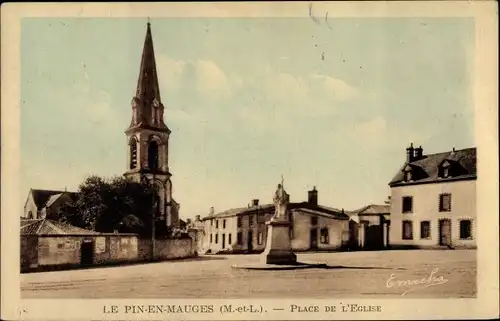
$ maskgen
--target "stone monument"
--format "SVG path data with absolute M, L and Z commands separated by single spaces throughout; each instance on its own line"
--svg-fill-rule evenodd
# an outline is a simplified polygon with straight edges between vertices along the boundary
M 292 251 L 290 235 L 290 229 L 292 224 L 290 220 L 288 204 L 289 206 L 289 197 L 284 188 L 283 177 L 280 185 L 279 183 L 277 189 L 274 194 L 273 199 L 275 207 L 275 213 L 271 220 L 266 223 L 267 227 L 267 236 L 266 247 L 261 256 L 262 263 L 278 265 L 292 265 L 297 264 L 296 256 Z

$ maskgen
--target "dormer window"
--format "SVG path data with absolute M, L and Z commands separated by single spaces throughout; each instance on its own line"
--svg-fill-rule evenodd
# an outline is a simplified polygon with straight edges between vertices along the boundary
M 412 181 L 413 177 L 412 173 L 412 169 L 411 166 L 406 166 L 404 170 L 404 179 L 407 183 L 408 182 Z
M 441 165 L 439 169 L 439 177 L 442 178 L 447 178 L 451 176 L 451 163 L 447 161 L 444 161 Z

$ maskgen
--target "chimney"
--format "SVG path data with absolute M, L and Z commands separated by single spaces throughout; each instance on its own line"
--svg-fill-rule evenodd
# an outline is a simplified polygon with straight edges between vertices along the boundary
M 209 216 L 213 216 L 214 214 L 214 207 L 211 207 L 209 212 Z
M 259 204 L 259 199 L 253 199 L 251 203 L 253 207 L 260 205 Z
M 423 150 L 422 146 L 419 146 L 419 147 L 415 149 L 414 161 L 415 160 L 417 160 L 422 159 L 423 155 Z
M 407 149 L 407 153 L 406 162 L 409 163 L 410 163 L 414 161 L 414 150 L 413 143 L 411 143 L 410 147 L 407 148 L 406 151 Z
M 195 221 L 200 221 L 201 220 L 201 216 L 200 215 L 196 215 L 195 217 Z
M 318 204 L 318 193 L 315 186 L 314 185 L 313 190 L 308 191 L 308 203 L 314 206 L 317 206 Z

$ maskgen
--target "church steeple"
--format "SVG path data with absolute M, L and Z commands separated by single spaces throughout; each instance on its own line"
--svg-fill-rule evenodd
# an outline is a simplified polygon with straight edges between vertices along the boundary
M 177 227 L 179 223 L 178 214 L 180 205 L 172 199 L 172 189 L 171 174 L 169 168 L 169 141 L 170 131 L 165 124 L 163 118 L 164 107 L 161 101 L 158 76 L 156 67 L 151 26 L 148 20 L 139 72 L 136 92 L 132 102 L 132 119 L 129 127 L 126 131 L 128 149 L 127 170 L 123 175 L 137 182 L 147 182 L 156 186 L 157 193 L 153 213 L 157 222 L 162 226 L 172 226 Z
M 165 131 L 169 131 L 163 120 L 164 107 L 161 101 L 160 91 L 154 51 L 153 41 L 150 22 L 148 20 L 146 34 L 144 42 L 137 85 L 136 93 L 133 99 L 132 104 L 133 112 L 131 124 L 129 130 L 135 127 L 153 127 Z

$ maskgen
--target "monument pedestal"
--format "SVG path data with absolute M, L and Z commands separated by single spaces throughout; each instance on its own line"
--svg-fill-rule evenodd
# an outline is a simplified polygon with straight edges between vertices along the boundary
M 266 264 L 283 265 L 292 265 L 297 264 L 296 256 L 293 252 L 291 246 L 291 241 L 289 232 L 290 230 L 291 222 L 283 220 L 272 220 L 266 223 L 268 231 L 267 232 L 267 236 L 266 247 L 264 251 L 261 255 L 261 261 Z

